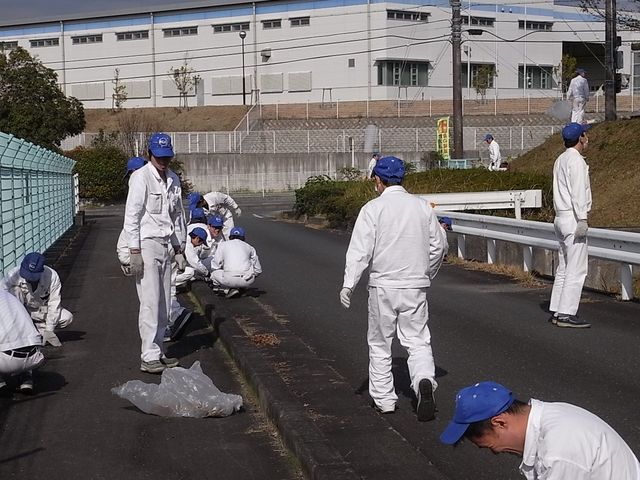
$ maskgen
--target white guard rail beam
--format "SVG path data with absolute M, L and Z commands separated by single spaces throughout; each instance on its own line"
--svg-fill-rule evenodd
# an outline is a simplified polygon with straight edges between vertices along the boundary
M 542 248 L 549 250 L 558 250 L 559 246 L 555 236 L 553 224 L 549 223 L 463 213 L 439 211 L 438 214 L 447 216 L 453 219 L 452 226 L 452 231 L 456 234 L 458 242 L 458 257 L 465 259 L 465 249 L 466 235 L 485 237 L 487 241 L 487 263 L 494 263 L 496 259 L 496 240 L 516 243 L 523 245 L 523 267 L 525 271 L 532 271 L 532 247 Z M 588 256 L 620 263 L 621 300 L 629 300 L 634 297 L 632 271 L 632 265 L 640 265 L 640 233 L 594 228 L 588 228 Z
M 540 208 L 542 205 L 542 190 L 513 190 L 508 191 L 467 192 L 463 193 L 442 193 L 423 195 L 417 195 L 433 204 L 437 210 L 457 211 L 464 210 L 482 210 L 505 209 L 515 209 L 515 215 L 517 219 L 521 219 L 521 208 Z

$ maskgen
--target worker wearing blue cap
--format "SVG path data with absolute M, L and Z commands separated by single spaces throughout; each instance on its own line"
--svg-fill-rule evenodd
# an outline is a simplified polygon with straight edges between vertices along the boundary
M 203 206 L 209 215 L 216 215 L 221 216 L 224 220 L 223 233 L 226 238 L 230 237 L 230 232 L 234 225 L 234 217 L 241 217 L 242 211 L 235 200 L 229 195 L 225 193 L 217 191 L 213 191 L 202 195 L 204 206 Z
M 586 71 L 582 68 L 577 68 L 575 76 L 570 83 L 567 92 L 567 100 L 572 101 L 572 107 L 571 122 L 574 123 L 582 124 L 585 111 L 586 104 L 589 100 L 590 93 L 589 88 L 588 81 L 586 77 Z
M 377 410 L 382 413 L 394 413 L 398 398 L 395 392 L 392 371 L 391 345 L 393 337 L 397 336 L 402 346 L 407 349 L 409 356 L 407 361 L 412 387 L 417 397 L 417 416 L 419 421 L 429 421 L 435 417 L 435 367 L 428 325 L 427 290 L 441 265 L 445 252 L 444 232 L 428 202 L 410 194 L 401 186 L 405 174 L 404 161 L 395 157 L 382 157 L 373 169 L 376 191 L 381 195 L 362 207 L 355 223 L 346 256 L 343 285 L 339 298 L 345 309 L 350 307 L 352 293 L 366 268 L 370 266 L 368 312 L 369 378 L 369 393 Z
M 588 246 L 587 242 L 588 218 L 592 203 L 589 175 L 589 169 L 582 154 L 588 144 L 587 130 L 590 126 L 571 122 L 563 128 L 562 135 L 566 150 L 555 161 L 553 171 L 553 200 L 555 213 L 554 226 L 555 234 L 559 243 L 558 260 L 550 302 L 551 322 L 559 327 L 588 328 L 591 324 L 577 317 L 582 289 L 588 272 Z
M 256 251 L 246 240 L 246 234 L 244 228 L 237 226 L 231 229 L 228 241 L 220 243 L 213 257 L 211 278 L 214 288 L 225 290 L 227 298 L 239 296 L 252 285 L 255 280 L 263 271 Z
M 462 389 L 456 394 L 454 417 L 439 438 L 443 443 L 453 445 L 465 438 L 478 447 L 490 449 L 494 453 L 511 453 L 522 457 L 520 471 L 528 480 L 637 480 L 640 476 L 640 464 L 631 449 L 614 429 L 597 416 L 579 407 L 566 403 L 540 401 L 532 398 L 528 404 L 517 400 L 511 391 L 497 382 L 483 381 Z

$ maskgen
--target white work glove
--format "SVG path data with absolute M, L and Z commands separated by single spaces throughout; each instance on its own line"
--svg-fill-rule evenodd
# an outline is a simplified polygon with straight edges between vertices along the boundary
M 143 261 L 141 253 L 130 253 L 130 270 L 132 275 L 137 276 L 141 276 L 143 273 Z
M 175 261 L 179 271 L 184 271 L 187 265 L 186 259 L 182 253 L 177 253 L 175 256 Z
M 350 301 L 352 293 L 352 289 L 345 287 L 344 286 L 341 290 L 339 295 L 340 301 L 342 305 L 345 309 L 349 309 L 350 305 Z
M 235 215 L 238 217 L 240 217 L 242 212 L 240 208 L 238 206 L 235 210 Z
M 44 331 L 43 336 L 43 345 L 46 345 L 48 343 L 54 347 L 58 347 L 62 346 L 62 344 L 56 334 L 52 331 Z
M 246 272 L 242 277 L 245 281 L 249 281 L 253 279 L 255 275 L 254 274 L 253 272 Z
M 583 220 L 578 220 L 576 230 L 575 228 L 574 236 L 576 240 L 581 241 L 585 239 L 587 235 L 588 228 L 588 224 L 586 219 L 581 219 Z

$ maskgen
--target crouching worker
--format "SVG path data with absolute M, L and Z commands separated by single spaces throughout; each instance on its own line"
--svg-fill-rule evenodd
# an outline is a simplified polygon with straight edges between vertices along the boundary
M 187 264 L 182 272 L 179 272 L 176 279 L 177 286 L 181 286 L 195 279 L 206 279 L 210 276 L 211 257 L 209 255 L 209 246 L 207 242 L 208 238 L 207 232 L 203 228 L 197 227 L 191 230 L 188 235 L 189 239 L 186 244 L 185 249 L 185 256 Z
M 219 244 L 211 262 L 212 272 L 211 277 L 214 287 L 225 289 L 227 298 L 231 298 L 239 295 L 254 282 L 255 278 L 263 272 L 255 249 L 245 241 L 245 230 L 241 227 L 235 227 L 230 230 L 229 240 Z
M 33 252 L 25 256 L 20 266 L 13 269 L 0 281 L 0 288 L 12 294 L 23 304 L 43 338 L 43 345 L 49 344 L 55 347 L 62 345 L 54 331 L 57 328 L 64 328 L 73 322 L 73 314 L 67 310 L 61 307 L 61 281 L 56 271 L 45 265 L 45 258 L 41 253 Z
M 21 302 L 7 291 L 0 289 L 0 393 L 7 389 L 7 381 L 11 376 L 21 375 L 18 391 L 30 395 L 34 390 L 32 371 L 42 365 L 45 359 L 40 349 L 42 338 Z

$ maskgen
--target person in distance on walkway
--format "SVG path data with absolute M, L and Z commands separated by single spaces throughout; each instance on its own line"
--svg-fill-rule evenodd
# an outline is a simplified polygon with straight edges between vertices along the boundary
M 125 211 L 124 228 L 129 240 L 131 272 L 135 277 L 140 306 L 138 320 L 141 343 L 141 371 L 151 373 L 161 373 L 165 368 L 178 366 L 178 360 L 165 357 L 163 343 L 171 305 L 171 262 L 175 261 L 183 269 L 185 261 L 182 253 L 186 239 L 186 227 L 183 214 L 180 178 L 168 168 L 174 154 L 170 136 L 163 133 L 155 133 L 149 138 L 148 149 L 149 163 L 131 174 Z
M 499 145 L 492 135 L 493 134 L 485 134 L 484 140 L 488 145 L 490 163 L 488 169 L 491 171 L 499 171 L 503 169 L 501 167 L 502 163 L 502 159 Z
M 25 307 L 29 313 L 36 327 L 43 337 L 43 345 L 49 344 L 59 348 L 62 344 L 54 331 L 57 328 L 65 328 L 73 322 L 73 313 L 61 307 L 61 282 L 59 276 L 55 270 L 45 265 L 45 257 L 36 251 L 25 255 L 20 265 L 10 270 L 0 282 L 0 288 L 7 291 L 16 297 Z
M 494 453 L 511 453 L 522 457 L 520 471 L 528 480 L 640 480 L 640 465 L 635 455 L 619 434 L 599 417 L 579 407 L 567 403 L 547 402 L 531 399 L 528 404 L 517 400 L 511 391 L 497 383 L 489 381 L 478 383 L 460 390 L 456 396 L 454 417 L 440 437 L 442 443 L 456 445 L 466 438 L 480 448 L 488 448 Z
M 562 129 L 562 136 L 567 150 L 556 159 L 553 170 L 553 198 L 555 214 L 554 225 L 556 237 L 559 243 L 558 263 L 550 300 L 551 321 L 559 327 L 588 328 L 590 324 L 576 316 L 579 306 L 582 289 L 588 270 L 588 258 L 587 235 L 588 227 L 587 218 L 592 202 L 588 167 L 582 154 L 588 144 L 587 130 L 589 126 L 571 122 Z
M 381 157 L 381 156 L 378 152 L 374 152 L 370 161 L 368 165 L 367 174 L 367 179 L 371 179 L 373 174 L 373 170 L 377 162 Z
M 417 415 L 420 422 L 435 418 L 435 403 L 434 392 L 437 387 L 430 333 L 428 325 L 427 289 L 436 275 L 444 257 L 444 233 L 431 206 L 425 201 L 409 193 L 401 186 L 405 173 L 403 161 L 395 157 L 383 157 L 377 163 L 373 172 L 377 191 L 380 196 L 362 207 L 356 220 L 347 252 L 343 284 L 339 297 L 343 307 L 349 308 L 353 291 L 365 269 L 370 266 L 368 313 L 369 377 L 369 392 L 377 409 L 383 413 L 395 412 L 397 397 L 393 385 L 391 344 L 395 335 L 408 353 L 408 366 L 412 387 L 417 397 Z
M 32 371 L 42 365 L 45 359 L 40 349 L 43 341 L 30 316 L 20 301 L 7 291 L 0 289 L 0 392 L 8 387 L 6 382 L 11 376 L 22 375 L 18 389 L 21 393 L 32 394 L 34 390 Z
M 571 122 L 582 124 L 584 116 L 586 104 L 589 100 L 589 96 L 590 94 L 588 82 L 586 78 L 586 71 L 581 68 L 577 68 L 575 77 L 571 81 L 568 88 L 567 95 L 567 100 L 573 100 L 572 107 Z
M 246 242 L 245 231 L 242 227 L 234 227 L 230 233 L 229 240 L 220 243 L 213 257 L 211 264 L 212 271 L 211 278 L 214 288 L 223 289 L 228 289 L 226 295 L 228 299 L 240 295 L 254 283 L 256 277 L 262 273 L 260 262 L 255 248 Z

